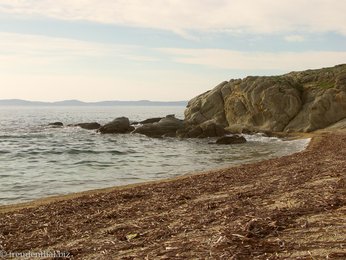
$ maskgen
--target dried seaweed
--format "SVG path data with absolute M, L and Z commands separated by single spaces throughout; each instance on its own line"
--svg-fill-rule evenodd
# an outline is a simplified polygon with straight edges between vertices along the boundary
M 334 133 L 315 138 L 306 151 L 289 156 L 202 174 L 197 174 L 169 181 L 145 184 L 103 192 L 92 192 L 70 199 L 55 201 L 29 208 L 3 211 L 0 215 L 0 251 L 11 252 L 27 252 L 54 251 L 69 252 L 74 259 L 321 259 L 344 259 L 346 255 L 346 237 L 344 233 L 346 222 L 345 174 L 346 170 L 346 134 Z

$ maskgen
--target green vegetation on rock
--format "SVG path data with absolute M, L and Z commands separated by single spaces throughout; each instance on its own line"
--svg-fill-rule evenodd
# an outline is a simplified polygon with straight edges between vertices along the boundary
M 327 89 L 332 88 L 334 87 L 334 83 L 332 82 L 318 82 L 318 87 L 323 89 Z

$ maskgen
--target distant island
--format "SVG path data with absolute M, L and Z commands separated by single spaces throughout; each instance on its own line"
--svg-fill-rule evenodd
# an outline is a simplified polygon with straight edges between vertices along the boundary
M 151 101 L 147 100 L 129 101 L 120 101 L 116 100 L 112 101 L 87 102 L 76 100 L 66 100 L 53 102 L 30 101 L 18 99 L 4 99 L 0 101 L 0 106 L 186 106 L 189 101 Z

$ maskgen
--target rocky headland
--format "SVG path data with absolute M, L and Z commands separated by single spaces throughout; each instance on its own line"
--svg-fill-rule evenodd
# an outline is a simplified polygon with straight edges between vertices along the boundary
M 189 101 L 185 113 L 185 119 L 178 119 L 171 115 L 161 118 L 151 118 L 138 122 L 131 122 L 128 118 L 120 117 L 102 126 L 97 123 L 80 123 L 73 125 L 88 129 L 92 129 L 104 134 L 125 133 L 142 134 L 152 137 L 173 137 L 188 138 L 221 137 L 228 134 L 251 133 L 263 132 L 269 135 L 296 132 L 310 132 L 322 129 L 337 129 L 346 128 L 346 64 L 334 67 L 290 73 L 279 76 L 250 76 L 243 79 L 234 79 L 222 82 L 213 89 L 198 96 Z M 62 122 L 53 122 L 52 126 L 62 126 Z
M 180 120 L 171 115 L 132 125 L 128 118 L 118 118 L 97 129 L 101 133 L 137 133 L 154 137 L 175 136 L 187 138 L 195 137 L 224 136 L 219 143 L 243 143 L 243 139 L 228 134 L 262 132 L 276 135 L 294 132 L 313 132 L 311 142 L 306 150 L 289 156 L 202 173 L 188 175 L 173 179 L 94 191 L 40 200 L 30 203 L 0 207 L 0 252 L 64 252 L 74 259 L 346 259 L 346 238 L 345 234 L 346 212 L 346 65 L 339 65 L 332 68 L 289 73 L 281 76 L 265 77 L 251 77 L 223 82 L 213 89 L 196 97 L 190 101 L 185 112 L 185 120 Z M 62 126 L 58 121 L 51 127 Z M 94 129 L 99 125 L 94 125 L 85 129 Z
M 188 124 L 197 125 L 205 124 L 205 122 L 211 121 L 223 126 L 231 132 L 251 132 L 262 131 L 285 132 L 309 132 L 324 128 L 331 127 L 336 124 L 338 128 L 346 127 L 346 64 L 333 67 L 299 72 L 293 72 L 280 76 L 260 77 L 254 76 L 222 82 L 213 89 L 200 95 L 189 101 L 185 114 L 185 120 Z

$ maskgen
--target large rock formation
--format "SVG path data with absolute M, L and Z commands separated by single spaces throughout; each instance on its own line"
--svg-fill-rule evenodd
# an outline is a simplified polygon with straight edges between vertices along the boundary
M 227 127 L 226 119 L 224 111 L 224 97 L 228 92 L 228 82 L 224 81 L 213 89 L 202 94 L 190 100 L 185 111 L 185 119 L 191 124 L 200 124 L 211 119 L 213 119 L 217 124 L 221 124 Z
M 158 122 L 145 124 L 144 125 L 137 128 L 133 131 L 133 133 L 137 133 L 145 135 L 151 137 L 159 137 L 166 136 L 175 137 L 176 135 L 177 130 L 181 129 L 185 126 L 184 125 L 183 121 L 174 117 L 174 115 L 170 115 L 163 118 Z
M 346 118 L 342 120 L 341 120 L 334 124 L 324 129 L 330 130 L 337 129 L 346 129 Z
M 189 102 L 185 114 L 185 119 L 188 124 L 198 125 L 211 120 L 225 127 L 232 132 L 273 131 L 279 132 L 283 131 L 290 132 L 308 132 L 327 127 L 341 120 L 346 118 L 346 65 L 339 65 L 332 68 L 327 68 L 316 70 L 309 70 L 301 72 L 292 72 L 281 76 L 263 77 L 251 77 L 223 82 L 211 90 L 196 97 Z

